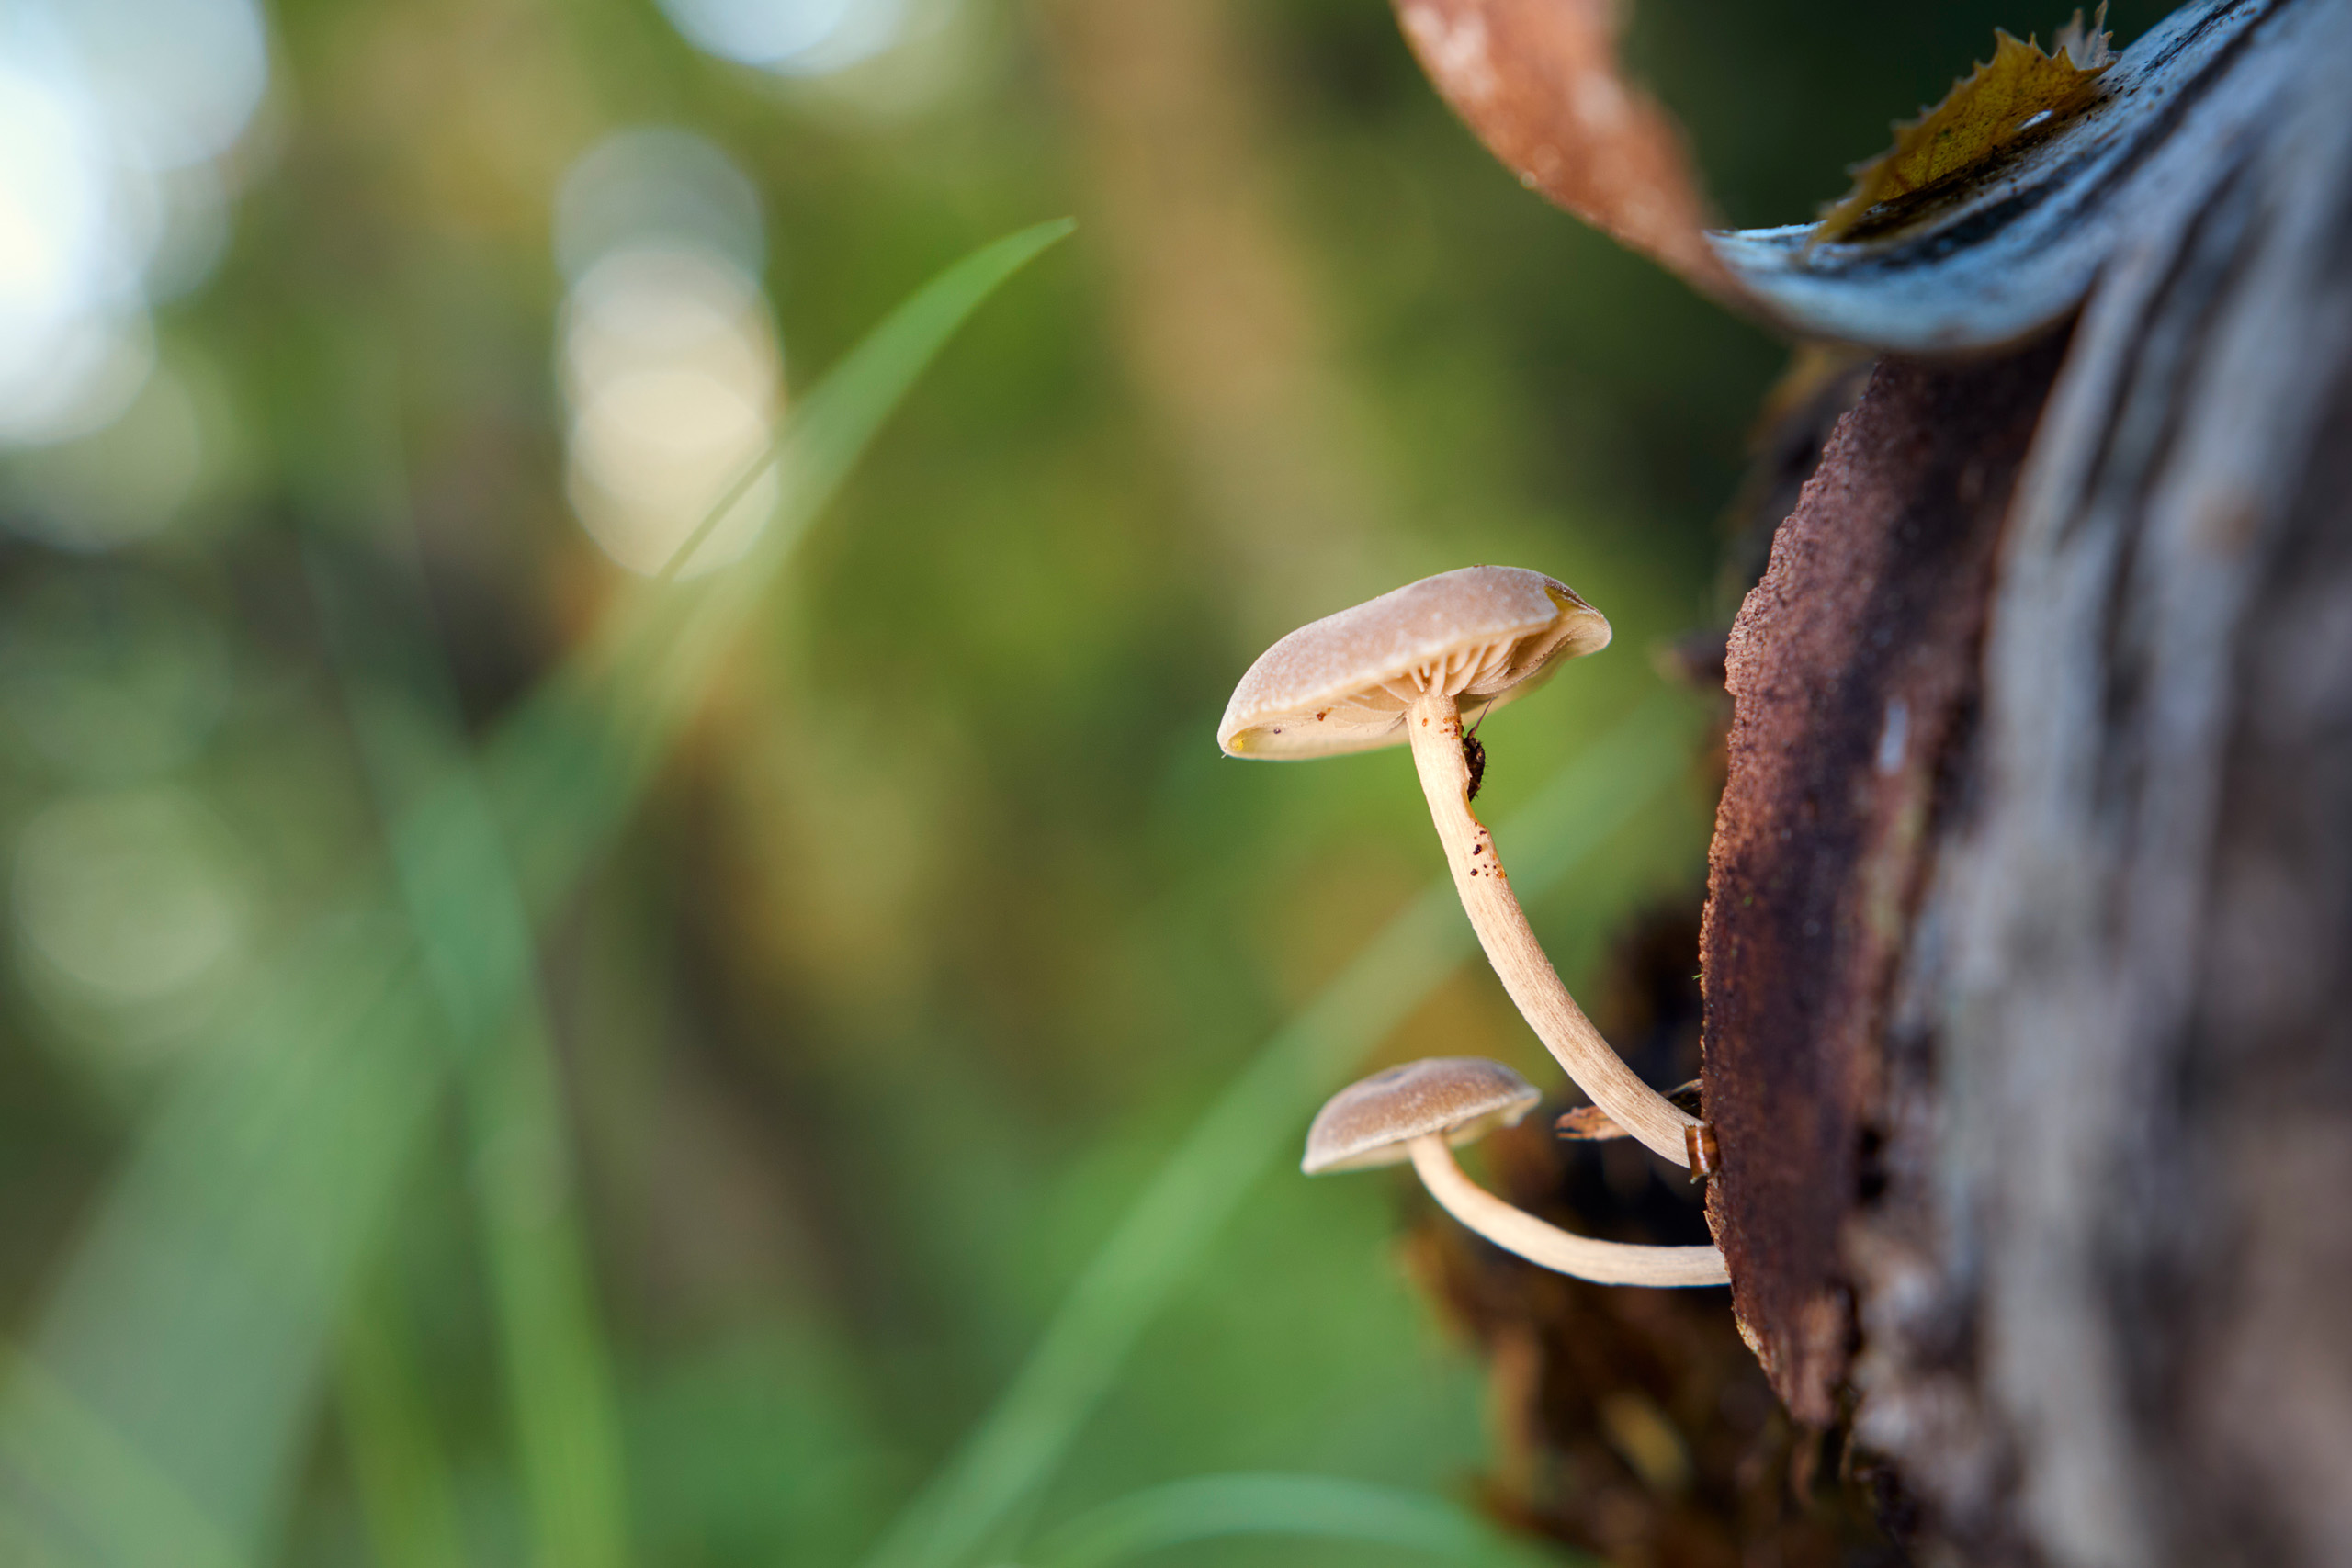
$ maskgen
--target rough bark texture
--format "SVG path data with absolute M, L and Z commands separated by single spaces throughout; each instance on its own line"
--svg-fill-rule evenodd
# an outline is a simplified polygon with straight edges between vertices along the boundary
M 1790 1411 L 1816 1427 L 1829 1424 L 1850 1337 L 1839 1233 L 1854 1200 L 1861 1114 L 1878 1068 L 1874 1043 L 1918 884 L 1923 840 L 1940 767 L 1977 699 L 1977 657 L 1995 547 L 2063 345 L 2055 341 L 1993 363 L 1949 369 L 1883 361 L 1857 407 L 1839 422 L 1730 635 L 1725 682 L 1737 703 L 1714 843 L 1702 950 L 1709 1018 L 1703 1101 L 1720 1138 L 1724 1173 L 1710 1189 L 1710 1215 L 1735 1279 L 1735 1307 Z
M 1738 718 L 1709 910 L 1706 1094 L 1727 1168 L 1713 1200 L 1746 1320 L 1783 1396 L 1808 1420 L 1850 1399 L 1856 1440 L 1887 1468 L 1891 1502 L 1927 1561 L 2084 1565 L 2338 1564 L 2352 1561 L 2352 6 L 2312 5 L 2261 121 L 2153 197 L 2075 328 L 2005 516 L 1994 501 L 2030 363 L 1932 372 L 1884 367 L 1789 526 L 1733 649 Z M 1917 595 L 1977 572 L 1985 618 Z M 1984 491 L 1968 502 L 1951 449 L 1974 442 Z M 1912 705 L 1896 747 L 1894 701 Z

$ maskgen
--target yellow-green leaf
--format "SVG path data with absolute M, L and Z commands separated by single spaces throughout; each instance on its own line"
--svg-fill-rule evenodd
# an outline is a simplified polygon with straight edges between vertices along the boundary
M 1944 99 L 1909 122 L 1896 123 L 1893 149 L 1852 169 L 1857 183 L 1849 194 L 1825 209 L 1807 243 L 1832 242 L 1852 230 L 1871 208 L 1969 170 L 2009 146 L 2045 133 L 2098 95 L 2098 78 L 2111 62 L 2103 6 L 2086 29 L 2080 12 L 2058 33 L 2052 52 L 1997 29 L 1996 53 L 1953 86 Z

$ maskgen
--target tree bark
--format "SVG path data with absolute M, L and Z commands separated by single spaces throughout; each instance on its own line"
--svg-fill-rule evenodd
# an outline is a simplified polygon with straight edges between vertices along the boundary
M 1884 362 L 1830 445 L 1735 634 L 1728 672 L 1737 707 L 1705 928 L 1707 1115 L 1718 1124 L 1724 1169 L 1709 1196 L 1745 1328 L 1791 1411 L 1815 1424 L 1844 1419 L 1928 1560 L 2086 1565 L 2352 1562 L 2352 6 L 2315 9 L 2263 118 L 2151 200 L 2067 335 L 1966 367 Z

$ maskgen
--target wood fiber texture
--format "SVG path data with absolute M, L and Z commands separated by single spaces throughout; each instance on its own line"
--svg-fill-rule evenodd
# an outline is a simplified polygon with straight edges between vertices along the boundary
M 1724 1151 L 1709 1212 L 1731 1263 L 1736 1308 L 1779 1393 L 1805 1422 L 1851 1416 L 1854 1466 L 1879 1477 L 1889 1518 L 1928 1562 L 2116 1568 L 2352 1562 L 2352 6 L 2310 7 L 2265 119 L 2145 199 L 2065 345 L 1945 369 L 1886 362 L 1832 440 L 1733 637 L 1728 672 L 1737 704 L 1706 922 L 1706 1106 Z
M 1885 1039 L 1887 1083 L 1876 1114 L 1883 1183 L 1846 1232 L 1861 1328 L 1856 1434 L 1900 1479 L 1918 1534 L 1961 1561 L 2124 1567 L 2352 1562 L 2352 7 L 2330 7 L 2260 134 L 2228 145 L 2149 211 L 2087 308 L 2018 493 L 1984 650 L 1984 707 L 1963 807 L 1944 821 Z
M 2017 477 L 2064 346 L 2054 340 L 1999 360 L 1955 368 L 1883 361 L 1857 406 L 1840 421 L 1731 632 L 1726 671 L 1736 707 L 1712 861 L 1703 946 L 1706 1000 L 1704 1105 L 1720 1138 L 1724 1171 L 1709 1190 L 1710 1216 L 1731 1265 L 1736 1309 L 1781 1395 L 1802 1421 L 1827 1425 L 1851 1333 L 1839 1233 L 1856 1198 L 1861 1117 L 1877 1076 L 1874 1044 L 1918 884 L 1923 845 L 1953 736 L 1968 729 L 1993 557 Z
M 2142 35 L 2057 128 L 1880 208 L 1848 239 L 1815 244 L 1807 226 L 1696 236 L 1706 208 L 1672 126 L 1616 72 L 1618 10 L 1586 0 L 1396 0 L 1408 37 L 1446 98 L 1524 181 L 1719 296 L 1793 331 L 1879 352 L 1999 356 L 1881 361 L 1785 520 L 1724 657 L 1735 709 L 1704 922 L 1704 1109 L 1721 1148 L 1707 1215 L 1729 1262 L 1738 1323 L 1791 1416 L 1846 1429 L 1840 1472 L 1871 1478 L 1889 1524 L 1928 1563 L 2061 1568 L 2319 1568 L 2352 1556 L 2352 0 L 2192 0 Z M 1657 1536 L 1572 1533 L 1634 1562 L 1690 1562 Z M 1702 675 L 1712 649 L 1693 640 L 1675 662 Z

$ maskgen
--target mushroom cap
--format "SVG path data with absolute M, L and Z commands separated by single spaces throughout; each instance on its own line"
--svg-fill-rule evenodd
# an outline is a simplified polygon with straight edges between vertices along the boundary
M 1441 1133 L 1455 1147 L 1475 1141 L 1498 1127 L 1514 1125 L 1540 1100 L 1540 1092 L 1510 1067 L 1481 1057 L 1447 1057 L 1419 1060 L 1385 1070 L 1342 1089 L 1327 1102 L 1310 1125 L 1301 1170 L 1309 1175 L 1391 1165 L 1408 1158 L 1406 1145 L 1416 1137 Z
M 1405 740 L 1404 709 L 1427 690 L 1442 689 L 1455 696 L 1465 717 L 1525 694 L 1563 660 L 1598 651 L 1611 640 L 1608 621 L 1565 584 L 1528 569 L 1477 565 L 1430 577 L 1313 623 L 1282 638 L 1255 661 L 1237 686 L 1217 728 L 1219 745 L 1227 755 L 1294 760 L 1380 748 Z

